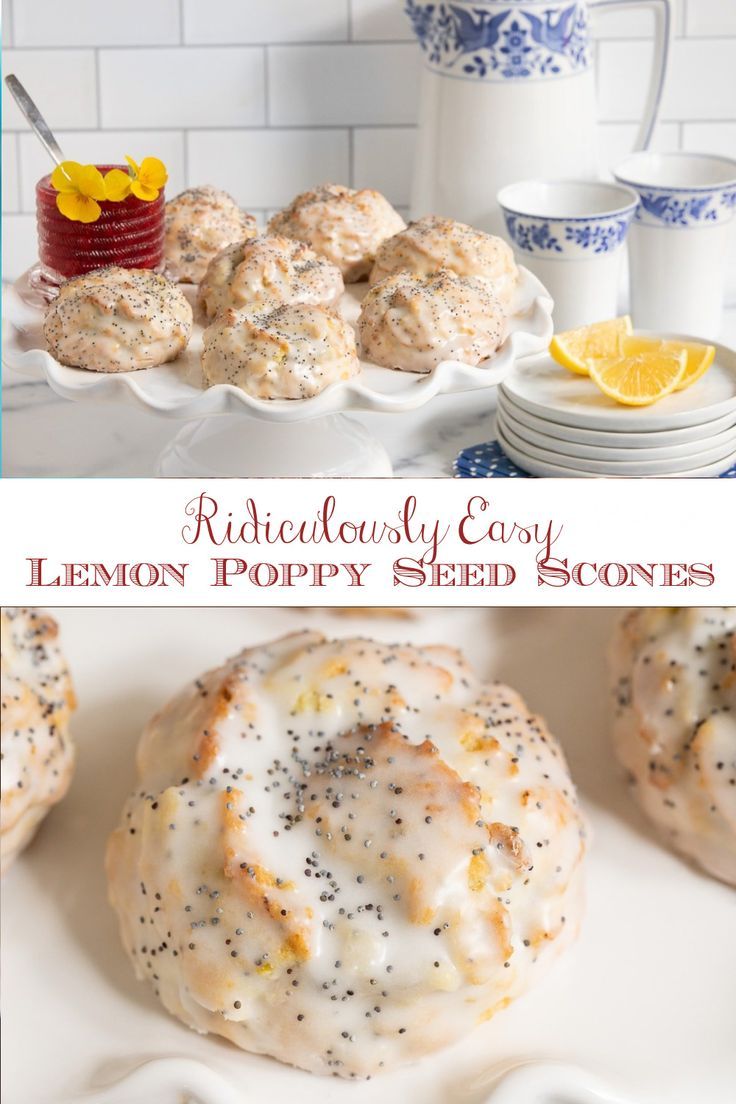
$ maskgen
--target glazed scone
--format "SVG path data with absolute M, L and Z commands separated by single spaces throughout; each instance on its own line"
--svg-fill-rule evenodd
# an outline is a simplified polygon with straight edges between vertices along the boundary
M 93 371 L 111 373 L 134 371 L 159 365 L 174 359 L 186 348 L 191 335 L 193 319 L 192 308 L 180 290 L 165 277 L 150 270 L 111 267 L 70 279 L 61 286 L 58 296 L 47 308 L 43 329 L 49 352 L 60 363 Z
M 228 246 L 211 261 L 199 288 L 199 303 L 210 320 L 227 308 L 257 310 L 298 302 L 328 306 L 336 305 L 344 291 L 342 275 L 336 266 L 301 242 L 284 237 L 263 235 Z
M 227 309 L 204 330 L 202 364 L 205 385 L 232 384 L 258 399 L 302 399 L 314 396 L 336 381 L 348 379 L 360 371 L 354 335 L 350 326 L 335 312 L 319 305 L 290 304 L 262 313 L 251 313 Z
M 356 282 L 368 276 L 381 243 L 405 227 L 404 221 L 383 195 L 372 189 L 355 190 L 341 185 L 326 184 L 296 197 L 289 206 L 274 216 L 269 223 L 269 232 L 293 238 L 307 243 L 317 252 L 338 266 L 346 283 Z
M 627 615 L 617 629 L 611 652 L 612 683 L 615 702 L 614 741 L 617 755 L 629 774 L 632 791 L 642 809 L 675 849 L 692 859 L 714 876 L 736 886 L 736 608 L 640 609 Z
M 226 192 L 211 186 L 203 186 L 188 189 L 167 202 L 165 214 L 165 255 L 167 272 L 176 280 L 186 283 L 199 283 L 204 276 L 209 262 L 227 245 L 256 235 L 258 231 L 255 217 L 241 210 L 233 198 Z
M 381 366 L 419 373 L 428 373 L 442 361 L 453 360 L 475 365 L 492 356 L 497 351 L 505 336 L 507 312 L 486 280 L 477 277 L 459 276 L 445 269 L 427 275 L 399 272 L 371 288 L 362 302 L 357 326 L 362 357 Z
M 446 268 L 460 276 L 482 277 L 491 281 L 496 297 L 507 305 L 511 300 L 519 275 L 511 247 L 502 239 L 451 219 L 430 215 L 410 223 L 407 228 L 383 243 L 378 250 L 369 283 L 375 284 L 402 270 L 424 275 Z
M 456 1040 L 517 996 L 574 937 L 580 920 L 583 825 L 563 754 L 541 720 L 506 686 L 481 684 L 456 650 L 444 647 L 391 646 L 364 639 L 331 640 L 306 631 L 245 651 L 184 689 L 147 727 L 137 753 L 139 780 L 107 849 L 109 889 L 125 947 L 140 978 L 150 981 L 166 1008 L 196 1030 L 221 1035 L 241 1047 L 319 1073 L 362 1078 L 413 1060 Z
M 3 873 L 33 836 L 49 809 L 64 796 L 70 783 L 74 762 L 74 748 L 69 733 L 69 720 L 76 703 L 71 680 L 58 640 L 58 626 L 54 620 L 40 611 L 22 608 L 4 608 L 0 614 L 2 686 L 0 737 L 2 753 L 2 777 L 0 799 L 0 869 Z

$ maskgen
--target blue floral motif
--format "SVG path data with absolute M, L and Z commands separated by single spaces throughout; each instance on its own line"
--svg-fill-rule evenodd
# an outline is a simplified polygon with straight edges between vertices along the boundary
M 669 226 L 687 227 L 697 224 L 719 221 L 720 215 L 718 208 L 719 194 L 716 192 L 703 195 L 681 195 L 657 192 L 640 191 L 640 205 L 636 215 L 637 221 L 648 221 L 647 215 L 657 221 Z M 720 193 L 720 205 L 733 210 L 736 206 L 736 192 Z
M 406 11 L 429 65 L 464 77 L 496 80 L 537 78 L 561 75 L 587 69 L 590 57 L 586 6 L 583 0 L 552 5 L 538 13 L 530 9 L 504 6 L 498 11 L 499 3 L 481 7 L 461 0 L 428 3 L 424 0 L 406 0 Z M 506 0 L 509 5 L 520 0 Z
M 519 248 L 528 252 L 542 251 L 563 252 L 563 248 L 558 239 L 552 235 L 549 224 L 545 222 L 521 222 L 518 216 L 511 214 L 505 214 L 505 220 L 510 237 Z
M 565 240 L 573 243 L 598 254 L 612 251 L 623 242 L 626 236 L 630 219 L 621 219 L 612 224 L 600 223 L 567 226 L 565 232 Z

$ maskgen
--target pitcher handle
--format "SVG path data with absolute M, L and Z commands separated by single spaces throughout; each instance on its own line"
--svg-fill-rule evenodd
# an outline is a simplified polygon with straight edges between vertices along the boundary
M 667 72 L 672 36 L 672 0 L 590 0 L 588 8 L 603 11 L 641 7 L 653 10 L 655 17 L 655 49 L 646 105 L 635 144 L 634 151 L 648 150 L 657 121 Z

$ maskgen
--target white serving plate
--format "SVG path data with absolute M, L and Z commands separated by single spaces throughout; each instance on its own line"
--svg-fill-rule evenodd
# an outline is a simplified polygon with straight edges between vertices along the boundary
M 507 431 L 503 426 L 497 424 L 497 438 L 507 456 L 519 467 L 530 475 L 541 477 L 566 478 L 708 478 L 721 475 L 733 465 L 736 454 L 733 450 L 724 458 L 698 466 L 669 471 L 662 470 L 642 472 L 624 471 L 625 464 L 617 464 L 615 470 L 608 470 L 614 465 L 593 461 L 578 461 L 586 467 L 575 467 L 575 458 L 562 458 L 527 445 Z
M 562 425 L 609 431 L 653 431 L 700 425 L 729 414 L 736 414 L 736 352 L 717 343 L 714 363 L 702 378 L 693 386 L 664 398 L 651 406 L 635 408 L 622 405 L 604 395 L 589 378 L 569 372 L 546 354 L 517 367 L 503 380 L 502 391 L 518 405 L 531 413 Z M 686 335 L 657 335 L 669 340 L 695 340 Z
M 578 459 L 582 462 L 577 466 L 584 467 L 587 460 L 620 463 L 625 462 L 634 463 L 640 466 L 662 461 L 673 461 L 683 467 L 683 461 L 691 457 L 695 460 L 704 452 L 718 453 L 731 447 L 736 453 L 736 424 L 722 433 L 681 444 L 635 449 L 625 445 L 618 448 L 600 445 L 571 442 L 539 432 L 527 426 L 523 419 L 516 417 L 516 408 L 511 409 L 504 404 L 498 403 L 498 417 L 507 432 L 511 432 L 525 444 L 534 446 L 547 453 Z
M 295 422 L 331 414 L 352 412 L 402 413 L 422 407 L 437 395 L 494 387 L 512 370 L 515 360 L 547 349 L 552 335 L 552 301 L 541 283 L 526 269 L 520 268 L 521 278 L 513 300 L 507 337 L 494 357 L 476 366 L 445 360 L 427 375 L 394 371 L 362 361 L 363 372 L 354 379 L 333 383 L 317 396 L 302 400 L 260 400 L 227 383 L 204 390 L 200 365 L 203 326 L 197 321 L 187 350 L 172 363 L 135 372 L 98 373 L 59 364 L 47 351 L 42 332 L 43 311 L 23 298 L 25 276 L 8 294 L 6 310 L 8 325 L 3 342 L 3 360 L 14 370 L 46 379 L 55 392 L 67 399 L 105 399 L 131 401 L 160 415 L 183 419 L 238 412 L 272 422 Z M 368 284 L 349 285 L 340 305 L 341 314 L 354 324 Z M 180 285 L 191 300 L 197 289 Z
M 736 894 L 693 868 L 660 843 L 634 805 L 609 747 L 605 652 L 617 610 L 484 609 L 421 611 L 413 621 L 338 618 L 326 611 L 96 608 L 55 610 L 80 702 L 74 725 L 79 762 L 69 795 L 48 817 L 36 839 L 2 882 L 3 1104 L 333 1104 L 723 1104 L 732 1099 L 736 1073 L 734 1006 Z M 404 1070 L 360 1083 L 321 1078 L 239 1051 L 215 1037 L 198 1036 L 166 1013 L 149 987 L 135 980 L 106 899 L 103 859 L 105 841 L 134 782 L 134 749 L 143 723 L 182 684 L 238 649 L 308 625 L 339 636 L 361 633 L 388 640 L 473 644 L 471 659 L 481 675 L 510 682 L 546 717 L 564 746 L 592 831 L 587 867 L 587 911 L 579 941 L 528 994 L 455 1046 Z M 147 1061 L 155 1062 L 128 1080 L 128 1075 Z
M 736 411 L 728 413 L 708 422 L 670 430 L 655 430 L 638 432 L 610 431 L 564 425 L 539 415 L 532 414 L 499 388 L 498 406 L 513 416 L 516 421 L 540 433 L 567 442 L 574 442 L 584 445 L 597 445 L 615 448 L 628 447 L 633 449 L 670 446 L 703 441 L 728 430 L 736 428 Z

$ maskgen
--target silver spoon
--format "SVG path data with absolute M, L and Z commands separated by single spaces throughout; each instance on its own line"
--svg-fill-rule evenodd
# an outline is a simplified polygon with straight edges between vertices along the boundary
M 10 74 L 5 77 L 5 82 L 30 126 L 44 147 L 58 166 L 66 159 L 50 128 L 41 114 L 38 108 L 22 84 L 15 75 Z

